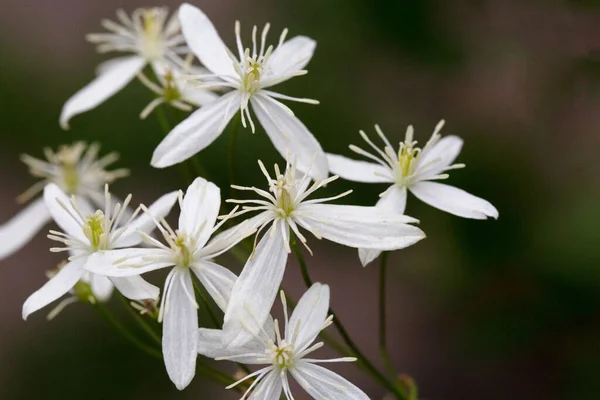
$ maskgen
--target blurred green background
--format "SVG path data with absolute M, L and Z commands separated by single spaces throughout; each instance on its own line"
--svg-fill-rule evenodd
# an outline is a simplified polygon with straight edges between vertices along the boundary
M 307 75 L 282 84 L 285 94 L 320 99 L 321 105 L 292 104 L 296 113 L 314 133 L 326 151 L 350 155 L 347 144 L 359 142 L 358 129 L 371 130 L 377 122 L 391 139 L 402 140 L 407 124 L 415 124 L 416 139 L 424 144 L 439 119 L 447 119 L 443 133 L 462 136 L 466 143 L 459 159 L 468 168 L 451 172 L 450 183 L 491 201 L 500 211 L 499 221 L 470 221 L 451 216 L 409 198 L 407 213 L 420 219 L 428 238 L 417 245 L 391 255 L 389 306 L 390 342 L 395 367 L 417 379 L 423 400 L 600 399 L 600 134 L 600 3 L 595 1 L 479 0 L 370 0 L 238 1 L 193 1 L 210 16 L 226 43 L 233 44 L 233 20 L 240 19 L 247 39 L 252 25 L 270 21 L 274 33 L 288 26 L 291 35 L 302 34 L 316 38 L 318 46 Z M 6 221 L 20 209 L 13 199 L 33 182 L 18 159 L 20 153 L 42 156 L 42 148 L 82 139 L 100 141 L 105 151 L 121 152 L 120 166 L 131 168 L 133 176 L 115 183 L 113 190 L 123 195 L 133 191 L 134 200 L 148 202 L 163 192 L 183 187 L 177 168 L 156 171 L 149 166 L 150 155 L 163 134 L 153 115 L 141 122 L 137 115 L 152 97 L 138 81 L 95 110 L 74 118 L 70 132 L 59 129 L 58 116 L 64 101 L 93 77 L 95 66 L 104 59 L 84 39 L 85 33 L 102 31 L 100 19 L 113 18 L 115 9 L 155 5 L 139 1 L 87 0 L 0 0 L 0 181 L 2 186 L 0 221 Z M 24 322 L 20 318 L 22 301 L 45 282 L 44 271 L 54 268 L 61 258 L 47 252 L 50 242 L 42 234 L 12 258 L 1 261 L 0 399 L 225 399 L 237 397 L 198 377 L 185 392 L 178 392 L 167 378 L 162 364 L 131 347 L 83 303 L 71 306 L 52 322 L 45 322 L 45 309 Z M 332 304 L 364 350 L 376 359 L 377 264 L 361 268 L 354 250 L 310 239 L 315 256 L 309 259 L 314 278 L 332 285 Z M 238 183 L 264 185 L 255 160 L 281 161 L 261 129 L 253 136 L 248 130 L 239 135 L 237 158 Z M 227 198 L 226 134 L 198 156 Z M 331 194 L 354 188 L 346 202 L 371 205 L 385 186 L 337 182 L 326 189 Z M 336 369 L 363 388 L 375 400 L 386 394 L 351 365 Z M 296 267 L 291 261 L 283 284 L 297 298 L 304 290 Z M 239 272 L 239 265 L 226 259 L 224 263 Z M 180 3 L 167 0 L 166 4 L 174 10 Z M 116 300 L 109 307 L 122 310 Z

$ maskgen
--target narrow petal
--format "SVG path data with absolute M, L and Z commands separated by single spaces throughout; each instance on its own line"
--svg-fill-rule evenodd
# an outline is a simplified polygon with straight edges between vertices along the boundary
M 198 323 L 197 310 L 185 292 L 194 293 L 191 277 L 188 271 L 175 270 L 171 273 L 177 274 L 173 278 L 172 284 L 167 301 L 163 324 L 163 353 L 165 364 L 169 377 L 178 389 L 182 390 L 189 385 L 195 374 L 198 341 L 197 337 L 198 331 Z M 182 283 L 180 274 L 184 274 Z M 183 283 L 187 286 L 184 290 Z
M 476 219 L 486 219 L 489 217 L 498 218 L 499 214 L 497 210 L 492 204 L 461 189 L 451 186 L 434 182 L 420 182 L 410 187 L 411 192 L 420 200 L 436 208 L 461 217 Z
M 255 388 L 252 393 L 248 400 L 279 400 L 281 396 L 282 390 L 282 381 L 278 371 L 273 370 L 266 375 Z
M 184 2 L 179 9 L 179 15 L 182 31 L 188 45 L 204 66 L 215 74 L 221 75 L 236 76 L 232 61 L 227 53 L 227 48 L 217 32 L 214 26 L 207 16 L 198 8 Z
M 32 202 L 6 223 L 0 226 L 0 260 L 5 259 L 20 249 L 32 239 L 51 218 L 50 214 L 42 197 Z
M 425 149 L 419 160 L 418 164 L 416 168 L 419 172 L 420 176 L 431 176 L 439 174 L 444 169 L 452 164 L 460 153 L 463 145 L 463 140 L 456 136 L 446 136 L 442 138 L 429 149 Z M 421 166 L 425 166 L 425 170 L 419 171 Z M 430 163 L 430 167 L 426 165 Z
M 341 376 L 323 367 L 307 362 L 301 360 L 296 363 L 296 367 L 289 371 L 302 388 L 312 397 L 316 399 L 341 400 L 369 400 L 369 398 L 364 392 Z
M 203 247 L 208 240 L 211 234 L 219 213 L 221 199 L 220 194 L 220 190 L 214 183 L 210 182 L 198 176 L 188 188 L 183 200 L 182 208 L 179 219 L 179 229 L 192 235 L 196 238 L 196 245 L 198 248 Z
M 95 274 L 112 277 L 126 277 L 133 276 L 175 265 L 168 260 L 170 254 L 167 250 L 159 249 L 132 248 L 130 249 L 125 249 L 102 251 L 95 252 L 86 258 L 84 269 Z
M 105 276 L 100 275 L 96 274 L 91 274 L 90 280 L 90 284 L 92 292 L 97 299 L 101 302 L 105 302 L 109 300 L 114 290 L 114 286 L 110 279 Z
M 415 220 L 409 217 L 389 212 L 376 207 L 369 207 L 323 204 L 304 204 L 299 207 L 298 214 L 302 216 L 298 223 L 306 229 L 313 230 L 324 238 L 350 247 L 383 250 L 395 250 L 407 247 L 423 239 L 425 235 L 420 229 L 407 223 Z
M 395 185 L 387 190 L 382 198 L 377 202 L 376 207 L 403 215 L 406 206 L 407 192 L 406 188 L 401 188 Z M 381 253 L 381 251 L 376 249 L 369 249 L 361 248 L 359 251 L 359 258 L 363 266 L 367 265 L 377 258 Z
M 224 329 L 224 346 L 229 347 L 241 346 L 256 337 L 270 314 L 270 311 L 276 297 L 284 273 L 288 255 L 284 247 L 283 239 L 278 230 L 274 231 L 272 227 L 263 237 L 258 244 L 252 257 L 248 260 L 234 286 L 228 307 L 225 313 L 223 331 Z
M 262 213 L 246 220 L 239 224 L 220 233 L 212 238 L 199 253 L 199 256 L 210 259 L 219 255 L 244 239 L 256 232 L 258 228 L 268 221 L 272 217 L 267 213 Z
M 131 222 L 113 245 L 114 248 L 137 246 L 142 240 L 142 238 L 137 231 L 148 233 L 155 229 L 156 225 L 152 217 L 159 219 L 167 216 L 177 200 L 179 193 L 178 191 L 174 191 L 159 197 L 149 208 L 149 213 L 142 213 Z
M 69 120 L 76 115 L 94 108 L 112 96 L 130 82 L 144 66 L 146 63 L 145 59 L 139 56 L 128 56 L 113 60 L 108 64 L 99 69 L 100 75 L 70 98 L 63 107 L 60 117 L 60 125 L 65 129 L 69 129 Z
M 110 280 L 122 295 L 132 300 L 145 300 L 149 299 L 156 300 L 158 297 L 160 292 L 159 288 L 151 284 L 139 276 L 132 276 L 130 277 L 111 277 Z
M 155 168 L 164 168 L 184 161 L 211 144 L 222 132 L 235 113 L 239 110 L 240 100 L 240 93 L 235 90 L 222 96 L 214 102 L 197 110 L 186 119 L 175 127 L 154 151 L 151 163 Z
M 202 261 L 201 263 L 191 268 L 206 289 L 217 305 L 224 311 L 226 310 L 237 276 L 227 269 L 215 263 L 207 261 Z
M 66 265 L 42 287 L 31 295 L 24 303 L 22 311 L 22 316 L 24 320 L 32 313 L 42 308 L 56 300 L 68 292 L 82 277 L 85 271 L 82 267 L 84 262 L 83 258 L 70 262 Z
M 319 143 L 313 135 L 299 119 L 280 106 L 278 101 L 265 95 L 257 94 L 251 98 L 253 110 L 277 150 L 284 158 L 296 161 L 299 170 L 306 171 L 310 168 L 310 175 L 315 179 L 326 179 L 329 169 L 326 156 Z
M 269 58 L 267 70 L 271 70 L 269 75 L 276 76 L 280 76 L 293 73 L 303 69 L 308 64 L 312 57 L 317 43 L 311 38 L 304 36 L 297 36 L 285 42 L 274 51 Z
M 375 163 L 351 159 L 340 155 L 332 154 L 327 153 L 327 158 L 330 171 L 332 174 L 337 175 L 344 179 L 357 182 L 370 183 L 388 183 L 393 182 L 393 180 L 390 169 L 385 168 L 381 165 Z
M 259 354 L 264 356 L 265 348 L 265 344 L 258 340 L 254 340 L 241 347 L 235 347 L 225 348 L 223 344 L 223 330 L 200 328 L 198 334 L 198 353 L 210 358 L 226 358 L 231 361 L 249 364 L 264 364 L 264 361 L 258 361 L 256 356 L 248 356 L 248 354 Z
M 301 352 L 313 342 L 323 328 L 326 319 L 328 315 L 330 296 L 329 286 L 318 283 L 314 283 L 308 291 L 306 291 L 297 304 L 290 318 L 285 335 L 287 341 L 293 341 L 295 352 Z
M 66 233 L 85 243 L 90 242 L 83 233 L 82 224 L 84 222 L 79 215 L 78 211 L 74 209 L 68 196 L 55 184 L 51 183 L 44 188 L 44 195 L 43 195 L 46 206 L 57 225 Z M 79 199 L 75 198 L 75 203 L 79 209 L 80 202 Z

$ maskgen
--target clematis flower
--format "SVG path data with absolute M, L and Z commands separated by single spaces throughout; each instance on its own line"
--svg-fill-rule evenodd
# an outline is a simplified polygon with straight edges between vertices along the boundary
M 104 62 L 97 69 L 97 77 L 91 82 L 71 97 L 64 105 L 60 117 L 60 125 L 65 129 L 69 129 L 69 120 L 74 116 L 94 108 L 115 94 L 130 82 L 149 63 L 155 70 L 162 65 L 178 66 L 182 64 L 181 55 L 189 52 L 181 33 L 179 22 L 175 14 L 168 19 L 168 9 L 155 7 L 135 10 L 130 17 L 121 9 L 117 10 L 118 23 L 108 20 L 103 20 L 101 25 L 111 33 L 88 34 L 87 40 L 98 45 L 97 50 L 101 53 L 115 51 L 135 54 L 112 59 Z
M 382 250 L 395 250 L 409 246 L 426 237 L 420 229 L 408 224 L 419 222 L 413 218 L 398 214 L 391 214 L 379 208 L 344 205 L 321 204 L 348 195 L 351 191 L 329 198 L 306 200 L 310 195 L 323 186 L 335 180 L 338 176 L 316 181 L 309 187 L 311 180 L 309 171 L 303 174 L 297 173 L 295 164 L 288 164 L 284 173 L 275 164 L 275 176 L 271 177 L 260 160 L 259 165 L 269 184 L 269 192 L 253 187 L 231 186 L 236 189 L 253 191 L 264 199 L 256 200 L 227 200 L 234 203 L 251 204 L 235 215 L 256 211 L 261 213 L 247 221 L 252 226 L 261 229 L 271 225 L 256 247 L 254 254 L 247 262 L 235 285 L 224 318 L 224 342 L 226 346 L 238 346 L 248 342 L 259 331 L 250 329 L 242 329 L 243 325 L 258 327 L 267 319 L 283 276 L 288 255 L 291 251 L 289 243 L 290 229 L 306 247 L 307 238 L 300 232 L 299 227 L 306 229 L 319 239 L 323 238 L 349 247 Z M 250 315 L 257 320 L 258 324 L 249 324 Z
M 179 11 L 183 33 L 190 48 L 204 66 L 221 80 L 217 82 L 208 82 L 204 87 L 232 89 L 213 103 L 196 111 L 172 130 L 156 149 L 151 162 L 154 167 L 164 168 L 186 160 L 212 143 L 222 132 L 233 116 L 240 110 L 243 127 L 249 125 L 254 133 L 255 125 L 250 112 L 250 105 L 275 147 L 285 157 L 288 151 L 298 160 L 299 168 L 305 170 L 313 163 L 312 175 L 318 179 L 324 179 L 329 174 L 326 157 L 319 143 L 299 119 L 295 117 L 291 109 L 277 99 L 317 104 L 315 100 L 292 97 L 269 90 L 275 85 L 294 77 L 306 74 L 304 68 L 310 60 L 316 45 L 312 39 L 300 35 L 285 42 L 287 30 L 282 32 L 277 48 L 266 45 L 269 24 L 265 25 L 258 44 L 256 25 L 252 34 L 252 48 L 244 48 L 240 34 L 240 24 L 236 21 L 235 30 L 239 59 L 226 47 L 208 18 L 201 10 L 189 4 L 183 4 Z
M 118 154 L 113 152 L 98 158 L 100 148 L 99 144 L 95 143 L 89 146 L 84 142 L 77 142 L 70 146 L 64 145 L 55 152 L 48 148 L 43 149 L 47 162 L 27 155 L 21 155 L 21 160 L 28 165 L 31 175 L 42 179 L 27 190 L 17 198 L 18 202 L 23 203 L 32 199 L 50 183 L 56 184 L 65 192 L 76 197 L 78 203 L 84 203 L 89 208 L 95 208 L 91 204 L 104 205 L 103 186 L 107 183 L 111 183 L 119 178 L 129 175 L 129 171 L 125 169 L 119 169 L 111 171 L 105 170 L 108 166 L 118 160 Z M 42 197 L 31 202 L 28 206 L 6 223 L 0 226 L 0 260 L 8 257 L 28 243 L 32 238 L 52 217 Z
M 52 252 L 70 252 L 69 262 L 63 267 L 43 286 L 25 301 L 22 312 L 23 319 L 61 297 L 75 287 L 80 280 L 89 284 L 94 297 L 100 301 L 106 301 L 110 296 L 114 286 L 125 296 L 134 300 L 140 300 L 157 297 L 160 290 L 139 277 L 125 278 L 108 278 L 99 275 L 91 274 L 83 268 L 90 255 L 100 251 L 134 245 L 143 240 L 139 232 L 148 231 L 153 228 L 152 220 L 145 215 L 133 219 L 128 223 L 123 222 L 124 212 L 131 199 L 131 195 L 127 197 L 122 205 L 118 203 L 113 208 L 107 185 L 105 192 L 105 211 L 89 209 L 86 203 L 78 203 L 75 197 L 69 198 L 56 184 L 48 184 L 44 190 L 44 200 L 51 215 L 63 232 L 51 230 L 48 237 L 53 240 L 62 243 L 65 247 L 51 248 Z M 160 197 L 151 207 L 155 213 L 164 216 L 169 212 L 176 200 L 178 194 L 174 192 Z
M 441 210 L 461 217 L 476 219 L 498 218 L 498 211 L 491 203 L 455 187 L 432 181 L 448 179 L 447 171 L 465 167 L 465 164 L 453 164 L 462 149 L 463 140 L 456 136 L 447 136 L 443 138 L 439 133 L 444 125 L 443 119 L 437 125 L 430 139 L 422 149 L 416 146 L 417 142 L 413 140 L 414 131 L 412 125 L 407 128 L 404 142 L 400 142 L 397 153 L 377 124 L 374 128 L 384 144 L 383 150 L 376 146 L 362 130 L 360 134 L 364 141 L 373 149 L 374 154 L 353 145 L 349 146 L 352 151 L 373 161 L 358 161 L 340 155 L 328 154 L 329 165 L 332 172 L 348 180 L 369 183 L 387 183 L 392 185 L 381 194 L 376 207 L 403 215 L 405 209 L 408 191 L 422 201 Z M 363 249 L 359 251 L 361 261 L 365 266 L 376 258 L 381 252 L 371 249 Z
M 285 327 L 282 335 L 277 321 L 269 318 L 266 325 L 257 327 L 259 332 L 252 340 L 243 346 L 227 348 L 223 346 L 223 331 L 211 329 L 199 329 L 198 353 L 219 360 L 225 360 L 254 365 L 267 365 L 229 386 L 228 389 L 234 387 L 248 379 L 255 379 L 241 399 L 253 400 L 279 400 L 283 392 L 287 400 L 294 400 L 290 386 L 289 375 L 314 399 L 354 400 L 369 399 L 367 395 L 354 385 L 339 375 L 319 365 L 321 363 L 352 362 L 357 360 L 350 357 L 325 360 L 312 359 L 307 356 L 323 346 L 323 342 L 313 343 L 321 332 L 332 323 L 333 316 L 327 317 L 330 295 L 328 286 L 316 282 L 300 299 L 289 319 L 285 295 L 281 292 L 285 322 Z
M 95 255 L 87 262 L 86 268 L 91 272 L 112 277 L 130 277 L 163 268 L 172 268 L 166 279 L 158 319 L 163 322 L 163 352 L 165 364 L 169 376 L 178 389 L 182 390 L 190 383 L 195 374 L 197 351 L 197 333 L 198 329 L 197 308 L 191 274 L 193 272 L 220 308 L 225 310 L 234 283 L 237 276 L 211 260 L 228 250 L 244 238 L 252 234 L 254 230 L 246 230 L 246 224 L 242 224 L 221 233 L 210 240 L 211 235 L 222 226 L 223 222 L 215 225 L 220 207 L 220 191 L 218 187 L 202 178 L 197 178 L 189 187 L 185 195 L 180 194 L 179 200 L 181 211 L 178 230 L 173 230 L 164 219 L 154 219 L 154 222 L 163 235 L 166 245 L 144 234 L 145 242 L 152 248 L 134 248 L 102 252 Z M 148 215 L 153 215 L 152 210 L 148 210 Z

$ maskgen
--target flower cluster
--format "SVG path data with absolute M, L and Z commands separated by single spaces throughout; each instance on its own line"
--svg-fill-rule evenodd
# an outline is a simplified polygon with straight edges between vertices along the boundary
M 98 45 L 98 51 L 134 53 L 104 62 L 97 70 L 97 77 L 65 103 L 59 122 L 66 129 L 71 118 L 102 103 L 136 77 L 157 97 L 140 112 L 143 119 L 159 107 L 172 107 L 191 113 L 171 129 L 152 154 L 151 165 L 159 169 L 183 162 L 210 145 L 225 129 L 233 118 L 239 118 L 243 127 L 255 132 L 258 121 L 285 162 L 285 168 L 275 164 L 271 173 L 259 159 L 258 165 L 267 182 L 263 187 L 246 187 L 230 181 L 232 188 L 258 197 L 222 201 L 220 188 L 203 176 L 196 177 L 185 190 L 166 193 L 149 206 L 130 207 L 132 195 L 121 201 L 109 192 L 109 183 L 128 175 L 127 169 L 107 170 L 118 158 L 114 152 L 99 158 L 99 145 L 78 142 L 55 151 L 45 149 L 46 162 L 26 155 L 22 157 L 34 177 L 43 179 L 18 198 L 26 202 L 42 191 L 43 195 L 0 228 L 0 258 L 6 258 L 24 246 L 51 219 L 59 227 L 47 236 L 59 244 L 49 251 L 67 254 L 67 259 L 23 305 L 23 318 L 68 294 L 48 316 L 53 317 L 67 305 L 81 300 L 99 307 L 110 298 L 115 289 L 146 317 L 162 324 L 160 343 L 167 374 L 178 389 L 187 387 L 196 374 L 198 355 L 237 363 L 245 368 L 245 375 L 227 387 L 240 389 L 243 399 L 294 399 L 290 377 L 314 399 L 369 399 L 362 390 L 319 363 L 360 361 L 386 388 L 402 398 L 398 384 L 387 381 L 343 334 L 351 351 L 336 359 L 320 360 L 308 357 L 325 344 L 317 339 L 329 325 L 340 326 L 329 307 L 330 291 L 326 284 L 310 282 L 304 269 L 307 290 L 288 317 L 288 301 L 281 288 L 289 254 L 295 252 L 305 269 L 299 242 L 312 254 L 310 241 L 324 239 L 359 250 L 359 260 L 364 267 L 384 252 L 406 248 L 426 238 L 416 219 L 405 214 L 408 191 L 425 203 L 460 217 L 479 219 L 498 218 L 498 211 L 488 202 L 455 187 L 435 182 L 448 178 L 448 171 L 465 166 L 454 162 L 464 144 L 458 136 L 440 136 L 443 120 L 423 147 L 418 147 L 410 126 L 403 141 L 394 147 L 378 126 L 374 126 L 383 146 L 379 146 L 361 131 L 368 150 L 352 145 L 349 149 L 370 161 L 362 161 L 324 152 L 316 138 L 282 100 L 319 104 L 316 100 L 293 97 L 272 90 L 275 85 L 305 73 L 317 43 L 304 35 L 288 39 L 285 28 L 274 45 L 268 43 L 269 23 L 261 30 L 253 26 L 251 45 L 243 46 L 240 22 L 234 23 L 237 55 L 226 47 L 207 16 L 197 7 L 185 3 L 170 18 L 165 8 L 139 9 L 129 15 L 119 9 L 118 22 L 102 21 L 109 33 L 88 35 L 88 40 Z M 337 203 L 352 191 L 329 197 L 314 196 L 318 190 L 342 177 L 354 182 L 389 184 L 374 207 Z M 215 316 L 213 328 L 199 327 L 199 301 L 208 301 L 204 293 L 222 310 L 222 320 Z M 217 259 L 225 253 L 235 254 L 244 266 L 239 277 Z M 141 276 L 166 267 L 170 269 L 161 290 Z M 279 292 L 283 306 L 283 326 L 270 313 Z M 176 226 L 165 219 L 177 202 L 180 210 Z M 253 372 L 247 365 L 263 365 Z

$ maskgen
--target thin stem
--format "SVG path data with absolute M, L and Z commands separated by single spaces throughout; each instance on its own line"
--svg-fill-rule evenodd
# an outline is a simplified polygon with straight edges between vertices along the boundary
M 380 355 L 383 363 L 392 378 L 396 377 L 396 372 L 392 365 L 387 347 L 387 334 L 386 309 L 387 276 L 386 278 L 387 270 L 387 266 L 388 252 L 383 252 L 381 256 L 379 280 L 379 345 Z
M 165 111 L 166 104 L 162 104 L 156 107 L 155 114 L 165 136 L 167 136 L 171 130 L 171 126 L 168 120 Z M 185 184 L 188 184 L 192 182 L 192 177 L 187 167 L 184 163 L 179 163 L 178 166 Z
M 384 386 L 388 390 L 395 395 L 396 398 L 400 400 L 407 400 L 405 396 L 400 389 L 386 378 L 366 357 L 358 348 L 339 319 L 334 311 L 330 307 L 329 314 L 333 316 L 333 323 L 343 340 L 356 358 L 357 358 L 357 363 L 374 379 Z M 291 246 L 300 266 L 303 279 L 308 289 L 314 283 L 312 283 L 304 257 L 298 245 L 295 237 L 293 237 L 291 241 Z
M 150 355 L 159 359 L 162 359 L 162 353 L 140 341 L 124 326 L 100 303 L 96 303 L 94 306 L 107 321 L 111 325 L 126 339 L 136 346 L 141 350 Z
M 230 185 L 234 184 L 236 183 L 235 174 L 235 164 L 236 156 L 235 158 L 237 139 L 240 123 L 240 116 L 238 113 L 233 119 L 230 125 L 231 134 L 228 149 L 228 177 Z M 230 197 L 233 198 L 232 188 L 230 186 Z
M 161 337 L 144 319 L 140 314 L 133 309 L 126 298 L 122 295 L 119 295 L 125 307 L 130 313 L 138 324 L 139 324 L 141 329 L 144 330 L 153 341 L 162 346 L 162 341 Z
M 218 319 L 209 304 L 202 290 L 197 283 L 195 279 L 192 279 L 194 289 L 195 293 L 199 296 L 204 306 L 208 313 L 212 323 L 214 327 L 218 329 L 220 325 Z

